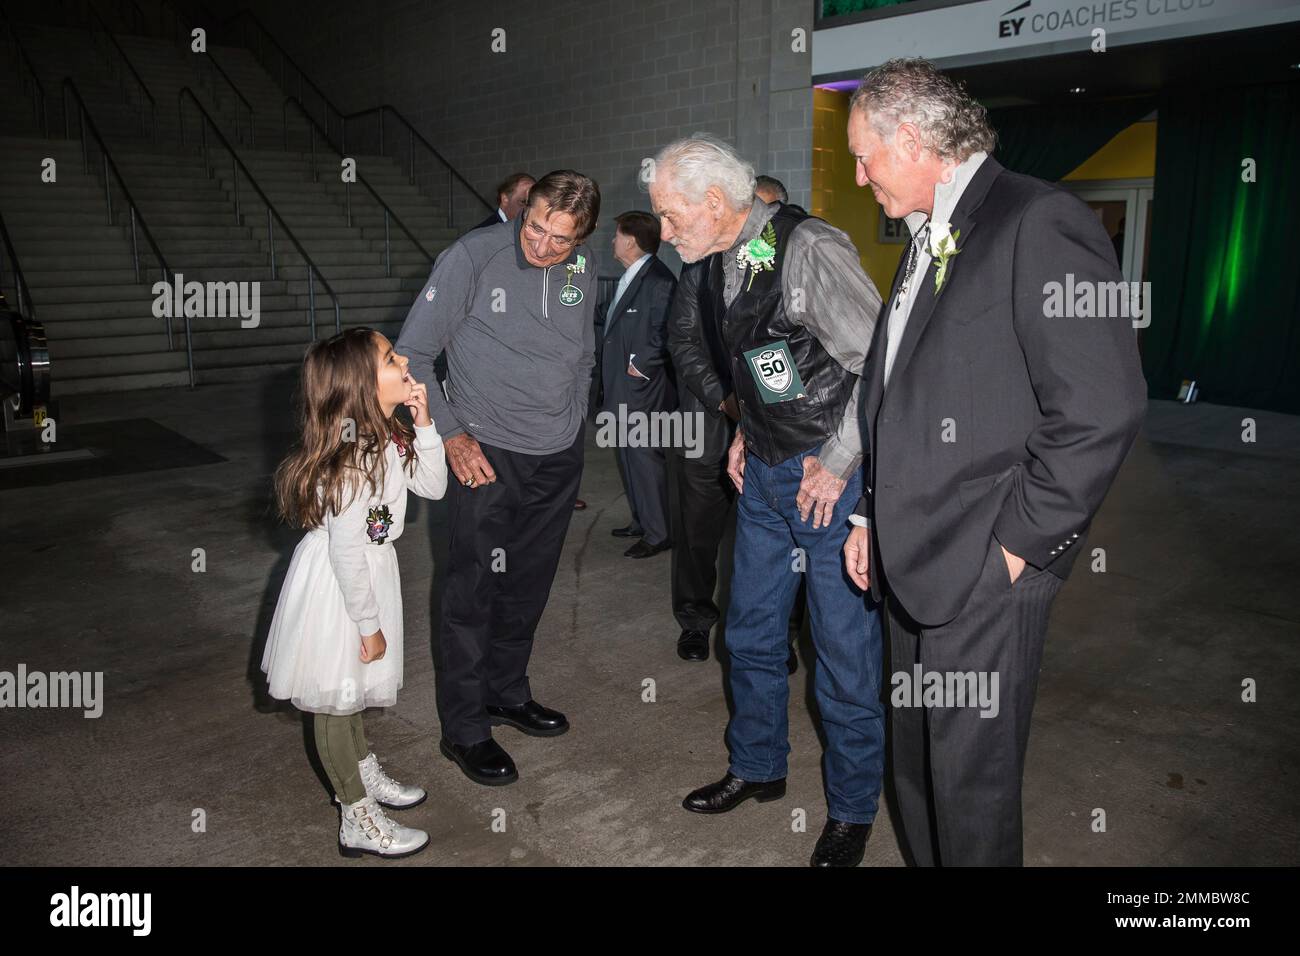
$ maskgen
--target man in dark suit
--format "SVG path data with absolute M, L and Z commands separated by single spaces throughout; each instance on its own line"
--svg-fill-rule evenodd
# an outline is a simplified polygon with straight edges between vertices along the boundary
M 875 329 L 863 381 L 864 424 L 870 458 L 866 486 L 843 551 L 852 580 L 886 599 L 891 665 L 894 776 L 907 844 L 920 865 L 1019 865 L 1023 862 L 1020 783 L 1050 606 L 1083 546 L 1088 528 L 1137 433 L 1147 395 L 1130 320 L 1124 316 L 1056 317 L 1045 305 L 1053 282 L 1102 292 L 1121 280 L 1111 243 L 1096 217 L 1082 202 L 1052 184 L 1008 171 L 989 155 L 996 141 L 983 107 L 925 60 L 894 60 L 869 72 L 852 98 L 847 132 L 860 186 L 870 186 L 885 215 L 906 220 L 912 235 Z
M 683 264 L 668 319 L 668 344 L 677 378 L 680 413 L 702 423 L 699 457 L 689 458 L 683 449 L 672 449 L 668 455 L 669 476 L 674 492 L 670 523 L 675 544 L 672 560 L 672 600 L 674 613 L 681 631 L 677 645 L 678 656 L 687 661 L 707 661 L 709 654 L 708 636 L 721 615 L 714 599 L 719 548 L 736 494 L 726 472 L 726 457 L 738 415 L 730 379 L 730 365 L 724 358 L 715 323 L 706 324 L 700 299 L 707 291 L 708 260 Z
M 529 173 L 518 172 L 509 176 L 501 182 L 497 189 L 498 208 L 474 228 L 482 228 L 512 221 L 527 204 L 529 191 L 536 181 Z
M 671 410 L 677 401 L 668 366 L 666 321 L 677 279 L 656 254 L 660 244 L 660 225 L 654 214 L 633 210 L 617 216 L 613 248 L 615 258 L 626 269 L 605 312 L 601 362 L 604 393 L 603 409 L 619 420 L 629 416 L 646 417 Z M 671 547 L 667 510 L 667 483 L 665 449 L 651 445 L 628 447 L 621 443 L 617 450 L 623 482 L 631 511 L 631 524 L 613 531 L 615 537 L 639 537 L 624 554 L 631 558 L 648 558 Z M 655 433 L 651 427 L 641 430 L 647 437 Z

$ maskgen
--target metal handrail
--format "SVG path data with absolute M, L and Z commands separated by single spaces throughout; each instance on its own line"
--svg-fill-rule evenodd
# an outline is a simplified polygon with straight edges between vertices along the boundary
M 156 101 L 125 50 L 122 48 L 115 35 L 91 0 L 87 0 L 87 8 L 106 36 L 135 81 L 144 98 L 148 101 L 150 118 L 148 135 L 151 142 L 156 138 Z M 143 104 L 141 100 L 141 129 L 144 134 L 145 122 Z M 123 89 L 126 84 L 123 79 Z M 92 26 L 92 36 L 94 31 Z
M 147 35 L 146 26 L 148 19 L 143 10 L 139 5 L 137 0 L 125 0 L 133 12 L 134 18 L 132 28 L 138 30 L 140 35 Z M 123 6 L 123 0 L 118 0 L 118 6 L 120 10 Z
M 8 30 L 18 54 L 15 60 L 20 89 L 23 85 L 23 73 L 22 66 L 26 66 L 32 80 L 33 106 L 34 114 L 39 121 L 43 137 L 48 138 L 48 123 L 45 92 L 36 69 L 13 24 L 4 9 L 0 6 L 0 20 Z
M 384 232 L 386 277 L 391 277 L 391 248 L 389 222 L 390 217 L 431 264 L 435 257 L 426 250 L 418 239 L 364 177 L 358 172 L 355 180 L 361 184 L 384 210 Z M 308 112 L 302 102 L 293 96 L 288 96 L 282 107 L 282 115 L 284 126 L 285 149 L 288 150 L 287 106 L 294 104 L 310 124 L 311 162 L 313 181 L 320 181 L 315 158 L 315 138 L 318 130 L 328 145 L 328 138 L 318 123 Z M 350 193 L 351 182 L 344 181 L 345 213 L 348 227 L 352 227 L 352 219 Z
M 328 135 L 331 128 L 331 113 L 341 121 L 343 114 L 319 86 L 311 80 L 296 62 L 251 10 L 243 9 L 220 21 L 223 26 L 241 18 L 256 29 L 259 40 L 256 47 L 244 38 L 244 45 L 259 59 L 269 72 L 274 73 L 265 61 L 264 44 L 268 41 L 280 56 L 280 85 L 287 93 L 289 86 L 286 76 L 286 67 L 290 67 L 297 74 L 298 88 L 297 100 L 305 104 L 306 100 L 303 94 L 304 86 L 309 87 L 321 103 L 325 117 L 324 128 Z M 327 134 L 327 141 L 332 142 Z
M 70 91 L 77 105 L 80 136 L 85 172 L 91 172 L 86 132 L 93 136 L 101 151 L 108 223 L 114 226 L 111 173 L 116 180 L 130 211 L 131 242 L 134 274 L 137 282 L 142 278 L 137 234 L 141 232 L 158 262 L 163 280 L 170 282 L 174 275 L 127 186 L 124 178 L 112 156 L 104 137 L 100 133 L 72 77 L 65 77 L 62 84 L 65 131 L 65 138 L 71 138 L 70 119 L 67 107 L 67 95 Z M 188 315 L 183 314 L 190 385 L 194 386 L 194 373 L 191 328 Z M 170 316 L 166 323 L 168 349 L 174 348 Z
M 248 111 L 249 117 L 249 146 L 255 146 L 255 110 L 252 104 L 244 95 L 228 74 L 220 65 L 211 52 L 205 50 L 207 61 L 222 77 L 235 95 L 244 105 Z M 239 124 L 238 107 L 235 109 L 235 127 L 238 136 L 239 130 Z
M 249 115 L 248 132 L 248 145 L 255 146 L 255 108 L 211 52 L 206 47 L 203 51 L 207 62 L 225 81 L 225 83 L 247 110 Z M 182 21 L 181 14 L 169 0 L 159 0 L 160 32 L 165 35 L 167 31 L 163 21 L 164 14 L 170 15 L 176 39 L 188 50 L 191 45 L 191 26 L 188 30 Z M 239 119 L 239 108 L 236 104 L 235 113 L 235 128 L 237 136 L 243 140 Z M 201 13 L 207 9 L 200 4 Z M 215 97 L 215 82 L 212 86 Z
M 285 234 L 301 256 L 307 268 L 307 280 L 311 342 L 316 340 L 316 326 L 314 280 L 318 278 L 333 302 L 336 333 L 341 331 L 341 306 L 337 295 L 270 199 L 258 184 L 255 177 L 241 159 L 233 146 L 191 88 L 187 86 L 178 91 L 177 98 L 181 145 L 185 143 L 184 100 L 187 96 L 198 110 L 204 122 L 200 126 L 204 161 L 210 177 L 213 169 L 208 156 L 207 129 L 211 128 L 231 157 L 236 223 L 242 224 L 238 184 L 238 172 L 242 171 L 266 208 L 271 277 L 277 278 L 274 221 L 279 220 Z
M 383 119 L 385 112 L 390 113 L 408 130 L 410 163 L 409 170 L 409 180 L 413 185 L 416 181 L 415 172 L 415 155 L 414 146 L 417 141 L 433 155 L 435 159 L 448 168 L 447 207 L 448 227 L 453 224 L 454 205 L 452 201 L 452 176 L 457 180 L 490 211 L 497 207 L 479 194 L 474 188 L 409 121 L 396 108 L 388 103 L 342 116 L 343 134 L 342 149 L 346 151 L 347 121 L 374 113 L 379 113 L 379 152 L 384 153 L 384 126 Z
M 390 112 L 409 131 L 409 182 L 416 183 L 414 157 L 417 140 L 440 163 L 448 169 L 448 226 L 452 225 L 454 214 L 452 199 L 453 180 L 458 181 L 489 211 L 495 209 L 495 205 L 477 192 L 474 188 L 436 148 L 395 108 L 387 104 L 346 115 L 331 101 L 318 84 L 311 80 L 252 11 L 243 9 L 221 21 L 223 25 L 241 19 L 255 28 L 258 36 L 257 45 L 244 41 L 269 71 L 275 73 L 266 61 L 264 46 L 268 42 L 280 56 L 281 86 L 288 92 L 289 86 L 285 74 L 285 66 L 290 67 L 297 75 L 299 90 L 297 98 L 306 112 L 306 100 L 302 93 L 304 85 L 310 88 L 320 102 L 324 116 L 324 132 L 326 140 L 340 155 L 346 155 L 347 143 L 347 121 L 375 112 L 380 112 L 380 152 L 384 145 L 383 112 Z M 338 117 L 340 130 L 338 143 L 333 140 L 331 118 Z
M 7 254 L 12 265 L 15 278 L 15 292 L 17 300 L 17 312 L 26 318 L 35 319 L 35 310 L 30 291 L 21 268 L 15 247 L 5 225 L 2 214 L 0 216 L 0 245 Z M 0 281 L 0 297 L 3 297 L 3 282 Z M 3 265 L 4 257 L 0 255 L 0 266 Z M 4 276 L 0 275 L 1 281 Z

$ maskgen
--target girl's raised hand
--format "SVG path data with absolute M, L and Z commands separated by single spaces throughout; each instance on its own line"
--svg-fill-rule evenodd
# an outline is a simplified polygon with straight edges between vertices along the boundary
M 382 659 L 386 652 L 386 641 L 381 629 L 370 635 L 362 635 L 361 640 L 360 660 L 365 663 L 370 663 Z
M 431 418 L 428 407 L 427 388 L 426 384 L 413 382 L 411 389 L 411 394 L 404 404 L 412 410 L 414 424 L 422 427 L 432 424 Z

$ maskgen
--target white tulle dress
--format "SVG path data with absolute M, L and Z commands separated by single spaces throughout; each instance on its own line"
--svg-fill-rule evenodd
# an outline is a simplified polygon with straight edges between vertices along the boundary
M 414 429 L 418 462 L 414 474 L 407 473 L 395 442 L 388 442 L 385 487 L 371 496 L 367 485 L 339 515 L 328 514 L 323 526 L 309 531 L 296 547 L 279 596 L 261 666 L 268 678 L 270 696 L 291 701 L 301 710 L 347 716 L 369 707 L 392 706 L 403 681 L 403 612 L 398 564 L 394 543 L 403 532 L 408 489 L 433 500 L 446 494 L 447 472 L 443 444 L 433 424 Z M 360 660 L 361 636 L 382 629 L 388 647 L 384 658 L 367 664 Z

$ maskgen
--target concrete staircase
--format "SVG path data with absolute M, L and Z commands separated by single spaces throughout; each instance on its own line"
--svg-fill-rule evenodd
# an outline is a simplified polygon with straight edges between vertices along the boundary
M 118 78 L 90 34 L 56 24 L 20 23 L 21 35 L 49 93 L 52 139 L 40 138 L 13 70 L 0 70 L 0 96 L 9 135 L 0 136 L 0 205 L 27 277 L 38 316 L 48 327 L 54 395 L 179 384 L 189 381 L 181 319 L 173 319 L 174 348 L 167 348 L 166 320 L 154 316 L 152 287 L 134 280 L 126 205 L 114 189 L 114 224 L 108 224 L 98 154 L 88 174 L 82 169 L 80 141 L 62 139 L 63 115 L 58 95 L 64 70 L 74 77 L 143 216 L 172 270 L 188 281 L 259 282 L 260 318 L 255 328 L 241 328 L 238 316 L 191 318 L 196 382 L 244 380 L 298 364 L 310 340 L 307 266 L 279 221 L 274 224 L 277 276 L 271 278 L 266 206 L 210 132 L 209 169 L 198 147 L 198 112 L 188 102 L 184 108 L 186 143 L 181 146 L 177 94 L 184 86 L 194 91 L 339 299 L 343 326 L 370 325 L 393 337 L 430 268 L 429 258 L 389 219 L 389 264 L 386 270 L 383 208 L 361 184 L 343 185 L 339 157 L 317 138 L 315 178 L 312 173 L 306 121 L 290 107 L 285 151 L 284 92 L 246 49 L 210 47 L 213 55 L 253 107 L 254 129 L 248 133 L 248 110 L 204 60 L 168 38 L 121 34 L 116 37 L 157 102 L 152 139 L 143 134 L 135 94 L 124 97 Z M 456 238 L 439 203 L 423 195 L 388 156 L 355 155 L 359 172 L 433 256 Z M 333 334 L 334 314 L 331 298 L 316 282 L 316 337 Z M 58 160 L 58 183 L 40 183 L 40 160 L 49 155 Z M 142 233 L 137 244 L 151 283 L 159 278 Z M 350 190 L 351 221 L 349 225 L 345 190 Z

